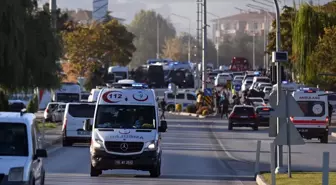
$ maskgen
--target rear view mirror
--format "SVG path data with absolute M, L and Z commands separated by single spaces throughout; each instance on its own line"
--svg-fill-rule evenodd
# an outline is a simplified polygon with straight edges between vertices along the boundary
M 92 130 L 92 126 L 90 122 L 91 122 L 90 119 L 86 119 L 84 122 L 83 130 L 86 131 L 91 131 Z
M 47 151 L 44 149 L 37 149 L 36 151 L 35 158 L 46 158 L 47 156 Z
M 164 121 L 161 121 L 159 128 L 159 132 L 166 132 L 167 128 L 167 122 L 163 120 Z

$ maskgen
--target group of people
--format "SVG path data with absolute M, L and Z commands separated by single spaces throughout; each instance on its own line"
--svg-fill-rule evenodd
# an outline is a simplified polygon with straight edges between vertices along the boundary
M 224 115 L 228 118 L 230 102 L 229 99 L 230 95 L 229 90 L 225 89 L 220 90 L 222 91 L 217 92 L 216 99 L 217 97 L 217 110 L 218 112 L 221 116 L 222 119 Z M 235 92 L 232 96 L 232 105 L 240 105 L 242 97 L 240 96 L 238 92 Z M 253 102 L 251 102 L 247 95 L 247 93 L 243 93 L 243 104 L 248 105 L 253 105 Z

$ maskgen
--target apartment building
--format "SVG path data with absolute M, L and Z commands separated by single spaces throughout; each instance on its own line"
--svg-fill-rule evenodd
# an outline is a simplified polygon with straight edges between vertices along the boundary
M 216 40 L 219 38 L 219 40 L 221 43 L 226 35 L 234 36 L 238 33 L 245 33 L 251 35 L 255 34 L 256 35 L 263 35 L 265 31 L 265 30 L 270 29 L 271 31 L 272 27 L 272 22 L 275 18 L 275 14 L 271 12 L 259 11 L 249 11 L 251 12 L 246 12 L 234 15 L 213 20 L 212 19 L 213 25 L 213 39 Z M 266 17 L 266 22 L 265 20 Z

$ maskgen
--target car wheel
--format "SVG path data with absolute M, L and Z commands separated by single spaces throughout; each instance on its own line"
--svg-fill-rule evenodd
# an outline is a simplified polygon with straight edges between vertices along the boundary
M 149 171 L 150 173 L 150 177 L 159 177 L 161 174 L 161 160 L 160 163 L 154 166 L 154 168 Z
M 90 176 L 92 177 L 96 177 L 102 174 L 102 170 L 99 170 L 92 166 L 92 164 L 89 166 L 91 166 L 90 169 Z
M 52 116 L 51 121 L 51 122 L 55 123 L 56 121 L 56 120 L 55 116 Z
M 74 144 L 72 142 L 65 138 L 63 138 L 62 145 L 64 147 L 72 146 Z
M 233 129 L 232 122 L 229 122 L 228 125 L 228 130 L 232 130 Z
M 41 176 L 40 185 L 44 185 L 45 183 L 45 170 L 43 170 L 41 174 Z
M 328 132 L 326 132 L 326 134 L 320 138 L 320 143 L 328 143 Z
M 168 111 L 175 111 L 175 109 L 174 105 L 169 105 L 167 108 Z

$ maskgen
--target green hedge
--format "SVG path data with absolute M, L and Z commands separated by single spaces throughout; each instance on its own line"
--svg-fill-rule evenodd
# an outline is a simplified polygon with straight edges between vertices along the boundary
M 27 112 L 32 113 L 36 113 L 38 110 L 38 97 L 39 96 L 35 95 L 34 96 L 30 101 L 28 104 L 27 108 Z

